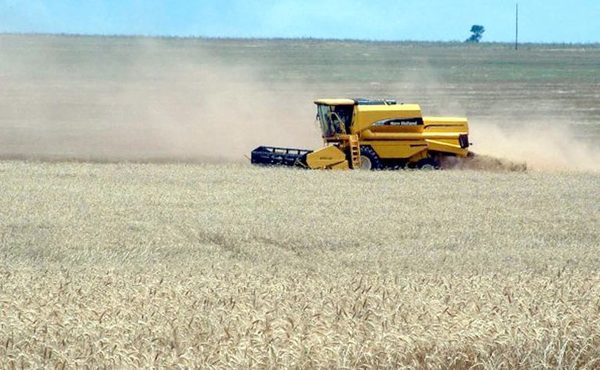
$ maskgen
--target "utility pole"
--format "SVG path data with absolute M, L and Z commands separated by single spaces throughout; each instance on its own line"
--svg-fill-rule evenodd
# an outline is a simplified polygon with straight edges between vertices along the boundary
M 516 4 L 516 19 L 515 28 L 515 50 L 518 50 L 518 45 L 519 27 L 519 10 L 518 1 Z

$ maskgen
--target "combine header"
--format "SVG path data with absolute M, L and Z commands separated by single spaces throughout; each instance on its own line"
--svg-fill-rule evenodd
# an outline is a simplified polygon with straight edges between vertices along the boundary
M 440 168 L 442 157 L 465 157 L 469 154 L 468 123 L 466 118 L 448 117 L 423 117 L 420 106 L 416 104 L 399 104 L 394 100 L 371 100 L 362 99 L 323 99 L 315 101 L 317 108 L 317 118 L 319 122 L 325 147 L 315 150 L 298 149 L 261 146 L 251 152 L 251 163 L 261 165 L 272 165 L 295 166 L 313 169 L 364 169 L 368 170 L 409 168 L 432 169 Z
M 306 155 L 312 152 L 311 150 L 297 149 L 261 146 L 252 151 L 251 156 L 251 164 L 274 165 L 295 166 L 300 165 L 305 162 Z

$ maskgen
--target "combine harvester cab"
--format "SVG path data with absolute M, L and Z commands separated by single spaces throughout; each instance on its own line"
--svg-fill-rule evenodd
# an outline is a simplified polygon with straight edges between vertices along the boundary
M 359 168 L 368 170 L 410 168 L 437 169 L 445 157 L 464 157 L 469 156 L 468 123 L 466 118 L 454 117 L 423 117 L 420 106 L 416 104 L 398 104 L 393 100 L 343 99 L 323 99 L 315 101 L 318 119 L 325 147 L 315 150 L 296 149 L 260 146 L 251 152 L 251 160 L 252 164 L 294 166 L 315 169 L 355 169 Z

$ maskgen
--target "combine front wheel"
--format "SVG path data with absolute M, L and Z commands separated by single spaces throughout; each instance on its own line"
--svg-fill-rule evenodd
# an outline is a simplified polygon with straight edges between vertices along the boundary
M 367 146 L 360 146 L 360 154 L 361 164 L 360 169 L 365 170 L 376 170 L 381 168 L 381 163 L 379 158 L 375 151 L 371 147 Z

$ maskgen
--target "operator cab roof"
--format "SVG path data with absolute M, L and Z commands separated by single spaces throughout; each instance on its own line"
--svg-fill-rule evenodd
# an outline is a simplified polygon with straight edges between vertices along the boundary
M 338 106 L 339 105 L 395 105 L 397 104 L 396 100 L 390 99 L 379 99 L 375 100 L 363 98 L 356 98 L 352 99 L 319 99 L 314 102 L 315 104 L 322 105 Z

